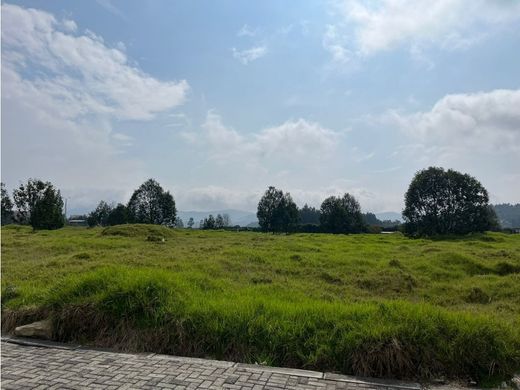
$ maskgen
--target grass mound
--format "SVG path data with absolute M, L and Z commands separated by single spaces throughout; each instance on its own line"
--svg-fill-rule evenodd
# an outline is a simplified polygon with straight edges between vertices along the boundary
M 99 345 L 137 351 L 148 351 L 251 362 L 264 362 L 274 365 L 334 371 L 357 375 L 400 378 L 427 378 L 439 375 L 483 380 L 492 377 L 507 377 L 520 367 L 520 344 L 517 330 L 496 322 L 492 318 L 451 312 L 428 305 L 398 301 L 348 304 L 315 302 L 310 300 L 297 305 L 282 301 L 259 299 L 253 296 L 238 297 L 234 300 L 208 299 L 199 294 L 183 295 L 183 282 L 164 271 L 111 267 L 68 278 L 50 289 L 44 306 L 54 320 L 56 338 L 62 341 L 89 341 Z
M 161 241 L 160 238 L 164 238 L 165 239 L 172 236 L 174 232 L 170 228 L 163 226 L 159 225 L 141 224 L 127 224 L 123 225 L 119 225 L 107 227 L 102 230 L 101 234 L 104 236 L 113 236 L 132 237 L 148 239 L 150 237 L 154 237 L 148 241 Z

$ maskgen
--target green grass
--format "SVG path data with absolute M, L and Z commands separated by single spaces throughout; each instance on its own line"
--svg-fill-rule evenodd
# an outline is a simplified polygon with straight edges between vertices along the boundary
M 55 323 L 55 339 L 86 342 L 128 350 L 157 352 L 218 358 L 365 375 L 407 378 L 426 378 L 438 375 L 474 379 L 480 381 L 509 376 L 520 368 L 520 236 L 492 233 L 440 240 L 409 239 L 399 235 L 343 235 L 309 234 L 277 235 L 243 232 L 172 230 L 157 226 L 130 225 L 101 229 L 66 228 L 61 230 L 32 232 L 28 227 L 10 226 L 2 228 L 2 326 L 6 332 L 26 321 L 50 315 Z

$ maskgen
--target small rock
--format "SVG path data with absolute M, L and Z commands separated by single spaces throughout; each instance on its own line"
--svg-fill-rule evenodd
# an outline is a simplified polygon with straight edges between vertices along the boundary
M 38 321 L 33 323 L 21 326 L 15 328 L 14 335 L 22 337 L 29 337 L 33 338 L 46 339 L 46 340 L 51 339 L 52 335 L 52 325 L 51 321 L 47 319 L 47 320 Z

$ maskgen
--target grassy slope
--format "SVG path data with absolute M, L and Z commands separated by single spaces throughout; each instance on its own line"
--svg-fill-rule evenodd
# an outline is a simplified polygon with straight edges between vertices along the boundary
M 390 376 L 466 375 L 483 378 L 492 366 L 503 373 L 520 368 L 520 342 L 518 330 L 520 322 L 520 236 L 494 233 L 452 240 L 411 240 L 398 235 L 366 235 L 338 236 L 317 234 L 275 235 L 241 232 L 170 230 L 154 227 L 155 233 L 144 226 L 129 226 L 107 230 L 72 228 L 49 232 L 31 232 L 29 228 L 7 227 L 2 229 L 2 297 L 4 312 L 15 313 L 32 306 L 51 310 L 59 325 L 59 339 L 79 338 L 77 328 L 83 326 L 81 336 L 101 344 L 119 344 L 122 348 L 155 349 L 164 352 L 204 355 L 293 366 L 334 370 L 350 373 Z M 147 241 L 149 235 L 166 237 L 166 242 Z M 86 316 L 99 324 L 88 327 L 83 323 Z

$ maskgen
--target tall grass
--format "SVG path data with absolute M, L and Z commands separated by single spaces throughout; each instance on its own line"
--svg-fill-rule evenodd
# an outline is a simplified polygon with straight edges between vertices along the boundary
M 113 346 L 138 351 L 149 351 L 263 363 L 275 365 L 334 371 L 358 375 L 400 378 L 427 378 L 439 375 L 454 377 L 470 377 L 478 381 L 492 377 L 507 377 L 520 367 L 520 347 L 518 331 L 487 317 L 451 312 L 425 304 L 413 304 L 405 301 L 352 303 L 325 303 L 308 299 L 297 304 L 248 296 L 231 300 L 183 294 L 182 282 L 163 271 L 111 267 L 68 278 L 50 289 L 44 304 L 54 321 L 56 338 L 63 341 L 91 340 L 100 345 Z
M 49 317 L 53 320 L 55 339 L 65 341 L 77 341 L 122 349 L 215 358 L 382 377 L 425 379 L 440 375 L 484 381 L 490 378 L 505 378 L 520 369 L 520 293 L 519 288 L 520 240 L 512 236 L 492 234 L 448 241 L 410 240 L 398 235 L 387 236 L 367 235 L 353 236 L 306 235 L 276 236 L 253 233 L 175 231 L 129 225 L 102 231 L 97 229 L 66 229 L 43 235 L 20 228 L 2 229 L 2 329 L 7 332 L 26 321 Z M 150 235 L 164 237 L 165 242 L 147 240 Z

